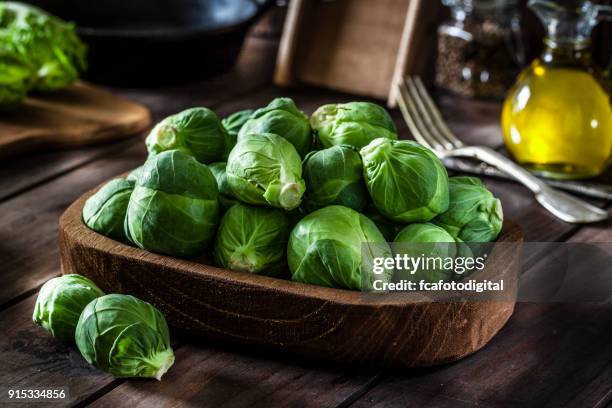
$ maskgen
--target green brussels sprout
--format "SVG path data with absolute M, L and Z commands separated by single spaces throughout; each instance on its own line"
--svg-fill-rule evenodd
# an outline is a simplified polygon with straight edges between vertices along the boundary
M 362 248 L 368 250 L 370 259 L 377 257 L 391 257 L 391 252 L 383 236 L 374 223 L 365 216 L 347 207 L 332 205 L 313 212 L 302 219 L 294 228 L 291 233 L 287 251 L 289 268 L 292 273 L 292 280 L 316 285 L 357 290 L 366 290 L 371 288 L 374 277 L 369 265 L 363 265 Z M 386 273 L 379 278 L 384 281 L 390 281 L 391 275 Z
M 75 336 L 77 346 L 86 361 L 96 367 L 117 377 L 143 377 L 160 379 L 174 362 L 174 354 L 170 345 L 169 330 L 164 316 L 152 305 L 129 295 L 111 294 L 93 300 L 84 309 L 78 321 Z
M 433 223 L 443 228 L 453 236 L 469 243 L 484 243 L 494 241 L 498 236 L 502 228 L 503 220 L 503 214 L 501 202 L 490 192 L 478 178 L 461 176 L 462 177 L 450 177 L 449 182 L 449 188 L 450 196 L 448 210 L 434 218 Z
M 227 182 L 234 196 L 245 203 L 259 205 L 269 205 L 287 210 L 295 209 L 300 205 L 305 189 L 305 185 L 302 176 L 302 165 L 301 160 L 293 145 L 278 135 L 272 134 L 250 134 L 240 138 L 237 144 L 230 154 L 226 171 Z
M 272 276 L 278 276 L 286 270 L 286 248 L 291 227 L 287 213 L 282 210 L 268 207 L 255 207 L 244 204 L 236 204 L 229 209 L 222 218 L 216 239 L 213 253 L 216 263 L 220 266 L 234 270 Z
M 40 91 L 52 91 L 63 88 L 72 83 L 86 67 L 86 48 L 77 36 L 74 24 L 64 22 L 36 7 L 16 2 L 0 2 L 0 44 L 9 44 L 14 57 L 32 67 L 33 79 L 30 85 L 33 89 Z
M 318 144 L 323 147 L 327 148 L 335 145 L 346 144 L 361 148 L 377 138 L 397 139 L 397 134 L 394 122 L 386 110 L 380 106 L 369 102 L 352 102 L 341 104 L 327 104 L 318 108 L 311 117 L 310 122 Z
M 219 201 L 220 207 L 223 212 L 227 211 L 230 207 L 239 202 L 239 201 L 234 198 L 230 189 L 227 182 L 226 171 L 227 164 L 224 162 L 218 162 L 207 165 L 216 179 L 219 191 Z
M 50 279 L 41 288 L 35 304 L 33 315 L 33 322 L 48 331 L 56 338 L 62 340 L 74 340 L 78 320 L 81 313 L 90 302 L 104 294 L 92 281 L 85 277 L 75 274 L 70 274 Z
M 219 118 L 212 110 L 202 107 L 188 109 L 168 117 L 157 124 L 146 138 L 146 145 L 149 153 L 153 155 L 170 150 L 179 150 L 196 158 L 199 162 L 207 164 L 226 160 L 235 143 L 235 139 L 230 136 L 223 126 Z
M 368 201 L 368 193 L 363 178 L 363 168 L 360 155 L 354 148 L 344 145 L 340 145 L 309 153 L 306 157 L 303 164 L 304 179 L 306 186 L 306 191 L 304 197 L 304 207 L 306 211 L 310 212 L 332 204 L 342 205 L 360 211 L 364 209 Z
M 367 207 L 364 213 L 368 218 L 374 222 L 388 242 L 392 242 L 397 235 L 407 224 L 398 223 L 388 219 L 381 214 L 371 202 Z
M 213 238 L 218 221 L 218 190 L 216 180 L 207 166 L 197 161 L 193 157 L 178 150 L 172 150 L 150 157 L 145 163 L 129 201 L 125 222 L 126 234 L 129 240 L 139 247 L 154 252 L 180 257 L 191 256 L 202 252 Z
M 123 179 L 113 179 L 106 184 L 86 201 L 82 214 L 84 223 L 91 229 L 101 234 L 118 241 L 124 242 L 128 242 L 124 229 L 124 223 L 128 205 L 131 194 L 134 188 L 134 182 Z
M 447 210 L 449 201 L 448 176 L 445 168 L 441 162 L 430 150 L 415 142 L 409 141 L 396 141 L 380 138 L 373 141 L 360 151 L 364 165 L 364 176 L 369 193 L 377 209 L 386 217 L 394 221 L 403 223 L 424 222 L 431 220 L 437 215 Z
M 407 226 L 400 231 L 393 241 L 397 244 L 405 244 L 403 245 L 394 245 L 402 255 L 407 255 L 411 257 L 418 258 L 424 254 L 428 257 L 434 258 L 442 263 L 448 258 L 454 258 L 458 255 L 456 241 L 451 235 L 442 228 L 430 223 L 415 223 Z M 449 281 L 453 279 L 455 272 L 451 269 L 445 269 L 440 265 L 436 265 L 433 261 L 428 269 L 423 265 L 411 275 L 404 277 L 409 280 L 416 281 L 424 280 L 428 282 Z
M 243 126 L 251 117 L 254 111 L 255 110 L 250 109 L 246 109 L 234 113 L 227 117 L 222 120 L 222 124 L 230 136 L 237 140 L 238 133 Z
M 140 176 L 141 172 L 142 173 L 144 166 L 145 165 L 142 165 L 134 169 L 127 175 L 126 180 L 130 181 L 134 183 L 137 181 Z
M 243 137 L 250 134 L 258 134 L 271 133 L 276 134 L 286 139 L 294 146 L 300 157 L 304 157 L 311 149 L 312 145 L 312 135 L 308 117 L 296 107 L 295 103 L 289 98 L 276 98 L 267 106 L 254 112 L 250 118 L 242 127 L 238 135 L 238 142 Z

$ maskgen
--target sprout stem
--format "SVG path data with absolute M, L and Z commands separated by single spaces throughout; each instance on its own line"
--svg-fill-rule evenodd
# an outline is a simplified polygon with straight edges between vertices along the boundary
M 154 364 L 158 367 L 157 371 L 154 373 L 153 377 L 160 381 L 162 377 L 169 369 L 174 363 L 175 359 L 172 349 L 168 347 L 168 349 L 161 352 L 156 355 L 153 360 Z
M 299 184 L 295 183 L 286 183 L 282 188 L 279 195 L 279 202 L 284 209 L 289 211 L 295 209 L 300 205 L 302 196 L 302 192 Z

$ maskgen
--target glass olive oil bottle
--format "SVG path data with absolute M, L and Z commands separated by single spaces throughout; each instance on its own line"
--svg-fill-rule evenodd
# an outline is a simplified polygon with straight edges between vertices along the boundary
M 586 1 L 567 1 L 562 4 L 549 1 L 530 0 L 529 4 L 548 29 L 544 53 L 519 75 L 518 79 L 505 100 L 502 113 L 502 125 L 506 146 L 517 161 L 534 172 L 556 179 L 575 179 L 596 176 L 606 169 L 612 154 L 612 111 L 609 94 L 600 75 L 592 65 L 590 50 L 590 36 L 592 28 L 601 20 L 612 17 L 612 7 L 598 6 Z

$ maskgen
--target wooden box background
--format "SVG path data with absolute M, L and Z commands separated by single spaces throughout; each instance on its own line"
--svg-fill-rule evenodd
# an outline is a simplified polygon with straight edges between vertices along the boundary
M 439 0 L 293 0 L 289 8 L 277 61 L 275 80 L 278 85 L 293 86 L 304 84 L 318 86 L 381 99 L 388 99 L 389 104 L 394 106 L 393 84 L 396 78 L 407 73 L 420 74 L 430 82 L 434 75 L 437 44 L 437 26 L 449 17 L 449 8 L 441 6 Z M 528 62 L 538 56 L 542 49 L 545 30 L 540 21 L 526 6 L 527 0 L 520 0 L 520 6 L 523 16 L 523 32 Z M 612 22 L 602 22 L 593 32 L 593 55 L 595 64 L 602 69 L 610 67 L 612 50 Z M 602 0 L 595 3 L 611 5 L 612 0 Z

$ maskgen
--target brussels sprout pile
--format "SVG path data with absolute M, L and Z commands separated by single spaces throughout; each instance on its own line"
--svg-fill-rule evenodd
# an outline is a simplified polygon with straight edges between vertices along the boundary
M 415 142 L 398 139 L 393 121 L 385 109 L 370 102 L 355 102 L 320 106 L 309 119 L 290 98 L 277 98 L 261 109 L 239 111 L 222 120 L 208 108 L 192 108 L 166 118 L 153 128 L 146 141 L 149 156 L 144 164 L 131 172 L 125 180 L 113 180 L 88 199 L 83 211 L 83 220 L 91 229 L 117 240 L 126 241 L 145 250 L 178 257 L 193 257 L 208 253 L 218 266 L 244 272 L 279 277 L 289 272 L 292 280 L 316 285 L 355 290 L 370 290 L 370 272 L 362 257 L 391 253 L 387 242 L 432 244 L 430 253 L 453 257 L 464 251 L 462 243 L 490 242 L 496 239 L 502 227 L 503 217 L 500 203 L 477 178 L 449 177 L 442 163 L 430 150 Z M 436 271 L 418 277 L 429 280 L 449 280 L 452 276 Z
M 45 283 L 40 290 L 33 313 L 33 322 L 47 330 L 56 338 L 63 341 L 75 341 L 79 350 L 88 363 L 117 377 L 140 377 L 161 379 L 174 362 L 174 354 L 170 345 L 169 330 L 163 315 L 152 305 L 129 295 L 113 294 L 106 295 L 88 278 L 75 274 L 70 274 L 54 278 Z
M 86 50 L 84 45 L 77 37 L 74 26 L 48 14 L 36 7 L 16 2 L 0 2 L 0 109 L 11 109 L 19 106 L 29 91 L 54 91 L 70 85 L 86 67 Z

